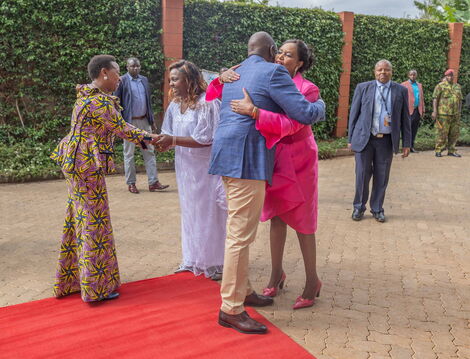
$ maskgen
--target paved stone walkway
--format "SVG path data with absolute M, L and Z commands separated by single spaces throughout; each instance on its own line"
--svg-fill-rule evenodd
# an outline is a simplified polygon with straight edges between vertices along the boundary
M 272 308 L 259 311 L 319 359 L 390 358 L 397 359 L 470 358 L 470 148 L 460 149 L 464 157 L 460 159 L 445 156 L 437 160 L 430 151 L 416 154 L 405 160 L 395 157 L 385 204 L 386 224 L 378 224 L 369 214 L 359 223 L 350 220 L 354 182 L 354 161 L 351 156 L 320 162 L 320 213 L 318 237 L 318 268 L 324 284 L 320 297 L 313 308 L 294 311 L 290 307 L 301 292 L 304 279 L 303 265 L 295 234 L 290 230 L 285 256 L 286 286 Z M 65 185 L 62 180 L 35 183 L 0 185 L 0 307 L 50 297 L 65 204 Z M 122 278 L 124 282 L 171 274 L 180 261 L 179 212 L 174 172 L 161 173 L 161 182 L 171 184 L 171 190 L 163 193 L 146 192 L 145 177 L 139 174 L 140 196 L 127 193 L 122 176 L 108 177 L 112 217 Z M 269 277 L 268 224 L 261 224 L 257 240 L 251 251 L 251 280 L 260 291 Z

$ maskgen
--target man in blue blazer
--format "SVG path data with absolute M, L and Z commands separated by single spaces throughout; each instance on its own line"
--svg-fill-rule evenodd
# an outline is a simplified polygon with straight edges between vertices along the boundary
M 128 73 L 121 77 L 121 81 L 119 86 L 114 95 L 119 97 L 121 106 L 123 107 L 122 114 L 125 121 L 139 128 L 151 133 L 154 122 L 154 117 L 151 104 L 150 91 L 147 77 L 140 75 L 141 66 L 140 61 L 136 58 L 132 57 L 127 60 L 127 67 Z M 129 192 L 138 194 L 139 192 L 136 186 L 136 173 L 134 157 L 135 148 L 135 144 L 124 140 L 123 148 L 125 177 Z M 148 145 L 148 149 L 141 150 L 148 178 L 149 191 L 153 192 L 167 188 L 169 185 L 162 185 L 158 180 L 156 161 L 153 146 Z
M 271 36 L 263 31 L 252 35 L 248 44 L 248 57 L 236 71 L 241 75 L 240 80 L 224 85 L 219 124 L 214 137 L 209 173 L 223 176 L 228 202 L 228 217 L 223 276 L 221 287 L 222 306 L 219 315 L 219 325 L 232 328 L 243 333 L 263 334 L 267 332 L 267 327 L 250 318 L 244 309 L 244 305 L 263 306 L 273 304 L 272 298 L 256 294 L 250 284 L 248 277 L 248 259 L 249 245 L 254 241 L 264 200 L 266 183 L 271 181 L 274 164 L 274 149 L 268 151 L 264 137 L 256 130 L 254 118 L 231 112 L 230 101 L 244 98 L 243 87 L 247 90 L 256 106 L 274 112 L 285 113 L 291 118 L 303 124 L 311 124 L 325 118 L 325 106 L 322 100 L 312 104 L 300 94 L 287 71 L 283 66 L 273 63 L 277 48 Z
M 355 197 L 354 196 L 352 219 L 358 221 L 362 219 L 366 208 L 366 204 L 369 199 L 369 182 L 373 176 L 372 192 L 370 198 L 370 208 L 375 219 L 379 222 L 385 222 L 383 204 L 389 177 L 393 154 L 399 152 L 400 133 L 402 138 L 403 158 L 408 156 L 411 144 L 411 124 L 408 111 L 408 96 L 406 88 L 395 82 L 391 81 L 392 75 L 392 64 L 387 60 L 381 60 L 374 66 L 375 80 L 358 84 L 355 90 L 351 106 L 349 120 L 348 147 L 355 152 L 356 174 Z

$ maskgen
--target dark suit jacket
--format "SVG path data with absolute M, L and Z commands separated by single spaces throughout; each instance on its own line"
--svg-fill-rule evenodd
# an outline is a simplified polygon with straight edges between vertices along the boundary
M 131 78 L 131 74 L 127 73 L 121 77 L 121 81 L 118 88 L 114 94 L 116 96 L 120 98 L 120 104 L 123 108 L 122 115 L 126 122 L 130 122 L 132 118 L 132 101 L 131 86 L 130 82 L 132 78 Z M 148 120 L 150 125 L 153 125 L 154 121 L 154 117 L 152 108 L 151 104 L 150 91 L 148 80 L 145 76 L 139 75 L 145 89 L 146 93 L 146 101 Z
M 364 149 L 368 142 L 371 134 L 372 121 L 374 110 L 374 102 L 376 87 L 376 80 L 365 82 L 358 84 L 355 90 L 350 111 L 349 120 L 348 141 L 351 145 L 353 152 L 360 152 Z M 411 147 L 411 123 L 408 111 L 408 94 L 406 88 L 397 83 L 392 81 L 390 86 L 392 107 L 391 126 L 392 131 L 391 133 L 393 150 L 396 154 L 399 150 L 400 132 L 402 137 L 402 147 Z

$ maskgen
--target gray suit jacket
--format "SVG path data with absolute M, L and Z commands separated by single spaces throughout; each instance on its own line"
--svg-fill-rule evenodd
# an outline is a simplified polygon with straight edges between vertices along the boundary
M 120 98 L 120 104 L 123 108 L 122 115 L 126 122 L 130 122 L 132 118 L 132 104 L 131 83 L 130 85 L 131 78 L 130 74 L 127 73 L 121 77 L 121 81 L 118 88 L 114 94 L 116 96 Z M 151 104 L 150 91 L 148 80 L 145 76 L 139 75 L 146 92 L 146 101 L 148 120 L 150 125 L 153 125 L 154 121 L 154 117 L 152 108 Z
M 351 105 L 349 118 L 348 141 L 351 145 L 353 152 L 360 152 L 364 149 L 368 142 L 371 134 L 372 121 L 374 110 L 374 102 L 376 87 L 376 80 L 360 83 L 356 87 Z M 391 126 L 392 132 L 391 132 L 393 151 L 397 154 L 399 149 L 400 133 L 402 138 L 402 147 L 411 147 L 411 123 L 408 111 L 408 94 L 406 88 L 397 83 L 392 81 L 390 86 L 392 107 Z

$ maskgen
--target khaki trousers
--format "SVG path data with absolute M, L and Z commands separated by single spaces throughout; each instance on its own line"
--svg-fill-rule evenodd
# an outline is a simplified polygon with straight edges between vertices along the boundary
M 221 288 L 222 305 L 221 310 L 226 313 L 232 315 L 239 314 L 244 311 L 243 303 L 246 296 L 253 292 L 248 276 L 249 268 L 249 246 L 255 239 L 265 196 L 265 181 L 259 180 L 242 179 L 227 177 L 223 177 L 223 180 L 226 192 L 228 207 L 227 234 L 225 247 L 224 266 Z

